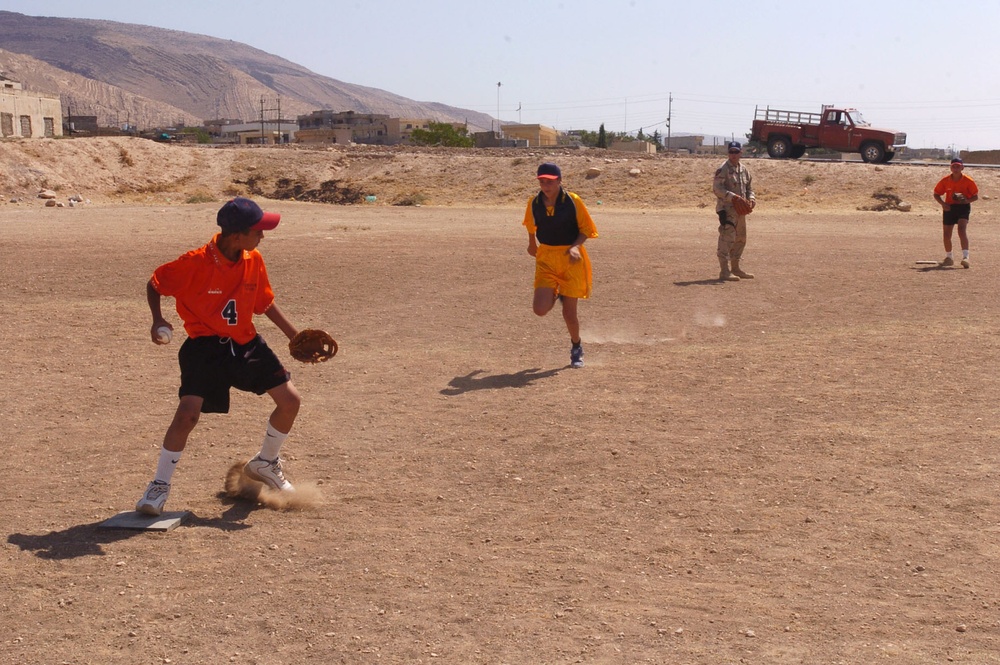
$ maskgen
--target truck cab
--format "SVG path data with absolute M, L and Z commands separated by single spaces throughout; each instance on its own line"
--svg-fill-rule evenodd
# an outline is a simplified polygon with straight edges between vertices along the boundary
M 864 121 L 859 111 L 855 109 L 838 109 L 828 108 L 823 112 L 821 121 L 817 128 L 817 139 L 819 144 L 826 148 L 843 152 L 860 152 L 861 142 L 867 135 L 857 129 L 869 125 Z

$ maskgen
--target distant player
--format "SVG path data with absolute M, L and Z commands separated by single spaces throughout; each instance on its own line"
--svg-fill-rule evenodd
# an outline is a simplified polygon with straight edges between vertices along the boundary
M 253 323 L 254 315 L 265 314 L 290 340 L 298 332 L 278 308 L 258 246 L 266 231 L 277 227 L 281 215 L 263 212 L 257 204 L 247 198 L 236 198 L 223 205 L 216 217 L 221 230 L 209 243 L 157 268 L 147 284 L 147 299 L 152 316 L 151 341 L 164 345 L 170 340 L 159 336 L 157 329 L 169 325 L 161 313 L 161 296 L 173 297 L 188 336 L 178 352 L 181 374 L 178 407 L 164 438 L 155 476 L 136 506 L 136 511 L 149 515 L 160 515 L 167 499 L 174 470 L 201 413 L 228 413 L 231 388 L 270 396 L 275 402 L 259 454 L 244 465 L 246 475 L 279 491 L 293 491 L 293 486 L 285 479 L 278 453 L 293 425 L 300 406 L 300 397 L 279 359 L 258 334 Z
M 597 229 L 586 207 L 579 196 L 562 188 L 560 167 L 553 163 L 544 163 L 537 168 L 537 176 L 540 192 L 529 200 L 523 222 L 528 232 L 529 243 L 527 251 L 536 261 L 534 284 L 533 311 L 537 316 L 545 316 L 553 307 L 558 299 L 562 304 L 562 312 L 571 340 L 570 365 L 576 369 L 585 366 L 578 314 L 578 300 L 589 298 L 592 288 L 592 270 L 590 260 L 583 245 L 588 238 L 598 238 Z
M 964 167 L 963 160 L 956 157 L 951 160 L 950 174 L 939 181 L 933 191 L 935 200 L 941 205 L 943 212 L 943 241 L 946 257 L 938 264 L 944 267 L 953 266 L 952 238 L 953 230 L 956 224 L 963 255 L 961 263 L 963 268 L 970 268 L 969 253 L 969 241 L 967 231 L 972 203 L 978 200 L 978 188 L 973 179 L 963 173 Z

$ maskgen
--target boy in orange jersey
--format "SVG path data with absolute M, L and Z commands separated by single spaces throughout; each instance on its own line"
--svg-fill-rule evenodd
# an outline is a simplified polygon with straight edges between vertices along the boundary
M 946 256 L 939 264 L 945 267 L 954 265 L 952 250 L 952 234 L 954 227 L 958 225 L 958 233 L 963 254 L 961 264 L 963 268 L 970 268 L 969 253 L 969 242 L 967 230 L 971 209 L 971 203 L 978 200 L 978 188 L 973 179 L 963 173 L 964 167 L 963 160 L 956 157 L 951 160 L 950 174 L 939 181 L 933 191 L 935 200 L 941 205 L 943 212 L 943 240 Z
M 277 213 L 266 213 L 250 199 L 239 197 L 224 204 L 216 216 L 221 230 L 209 243 L 157 268 L 146 286 L 147 300 L 152 315 L 151 340 L 159 345 L 170 342 L 157 331 L 163 326 L 173 329 L 161 313 L 161 297 L 173 297 L 188 337 L 178 352 L 181 375 L 178 407 L 164 438 L 155 476 L 136 506 L 136 511 L 150 515 L 160 515 L 166 502 L 173 473 L 201 413 L 228 413 L 230 388 L 271 396 L 275 403 L 259 454 L 244 465 L 245 474 L 277 490 L 288 491 L 295 489 L 284 477 L 278 453 L 296 418 L 301 401 L 288 372 L 254 327 L 253 315 L 264 314 L 290 339 L 298 332 L 277 307 L 262 257 L 257 248 L 266 231 L 274 229 L 281 219 Z
M 598 238 L 597 229 L 580 196 L 562 189 L 560 168 L 555 163 L 543 163 L 536 169 L 540 192 L 529 200 L 523 222 L 527 229 L 529 241 L 527 251 L 536 261 L 534 284 L 533 311 L 537 316 L 545 316 L 554 306 L 558 298 L 562 303 L 562 312 L 572 343 L 570 358 L 572 367 L 579 368 L 584 365 L 578 313 L 578 300 L 589 298 L 592 288 L 592 272 L 590 260 L 583 244 L 589 238 Z

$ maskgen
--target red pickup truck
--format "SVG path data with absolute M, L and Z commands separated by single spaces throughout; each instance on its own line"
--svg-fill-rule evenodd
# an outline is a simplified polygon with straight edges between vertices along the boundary
M 863 160 L 869 163 L 884 163 L 892 159 L 896 152 L 905 148 L 906 133 L 871 127 L 856 109 L 824 106 L 820 113 L 775 110 L 770 108 L 756 108 L 750 139 L 766 144 L 769 156 L 775 159 L 800 158 L 808 148 L 824 148 L 842 152 L 860 153 Z

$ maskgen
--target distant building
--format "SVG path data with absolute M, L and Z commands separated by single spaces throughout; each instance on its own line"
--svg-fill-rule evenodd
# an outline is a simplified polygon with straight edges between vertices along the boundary
M 895 159 L 898 160 L 901 156 L 910 160 L 949 160 L 956 154 L 951 150 L 940 148 L 926 148 L 920 149 L 908 148 L 900 154 L 896 155 Z M 965 158 L 963 153 L 963 159 Z
M 635 140 L 633 141 L 613 141 L 609 147 L 610 150 L 633 152 L 647 154 L 656 154 L 656 147 L 654 144 L 644 140 Z
M 244 145 L 261 145 L 286 144 L 294 141 L 298 130 L 298 124 L 288 120 L 266 120 L 262 122 L 254 122 L 220 126 L 219 138 L 223 142 L 229 142 Z
M 695 154 L 701 151 L 704 140 L 704 136 L 698 135 L 686 135 L 682 136 L 670 136 L 669 143 L 667 147 L 667 138 L 663 139 L 665 145 L 665 149 L 669 152 L 673 152 L 686 151 L 691 154 Z
M 524 147 L 556 146 L 558 143 L 558 132 L 556 129 L 538 124 L 509 124 L 501 126 L 503 139 L 511 139 L 515 141 L 524 141 Z
M 0 137 L 55 137 L 63 135 L 62 109 L 59 96 L 36 93 L 23 90 L 21 83 L 0 74 Z
M 399 118 L 399 139 L 401 143 L 409 145 L 413 130 L 429 130 L 430 124 L 435 121 L 428 119 Z
M 958 154 L 966 163 L 979 164 L 1000 164 L 1000 150 L 987 150 L 971 151 L 963 150 Z
M 393 145 L 400 142 L 400 119 L 381 114 L 357 113 L 353 111 L 335 112 L 331 110 L 320 110 L 307 115 L 297 116 L 297 142 L 312 143 L 342 143 L 349 142 L 379 145 Z M 349 135 L 349 141 L 344 140 Z
M 399 142 L 403 144 L 412 144 L 412 135 L 415 130 L 427 131 L 431 131 L 431 125 L 448 125 L 455 129 L 459 134 L 467 135 L 468 128 L 467 123 L 461 122 L 443 122 L 425 118 L 423 119 L 415 119 L 399 118 Z
M 206 120 L 202 123 L 205 129 L 212 137 L 218 137 L 222 135 L 224 128 L 236 125 L 244 124 L 242 120 L 238 119 L 230 119 L 220 118 L 216 119 Z
M 97 115 L 75 115 L 67 114 L 63 122 L 63 130 L 65 134 L 83 133 L 92 134 L 97 134 L 99 130 Z

